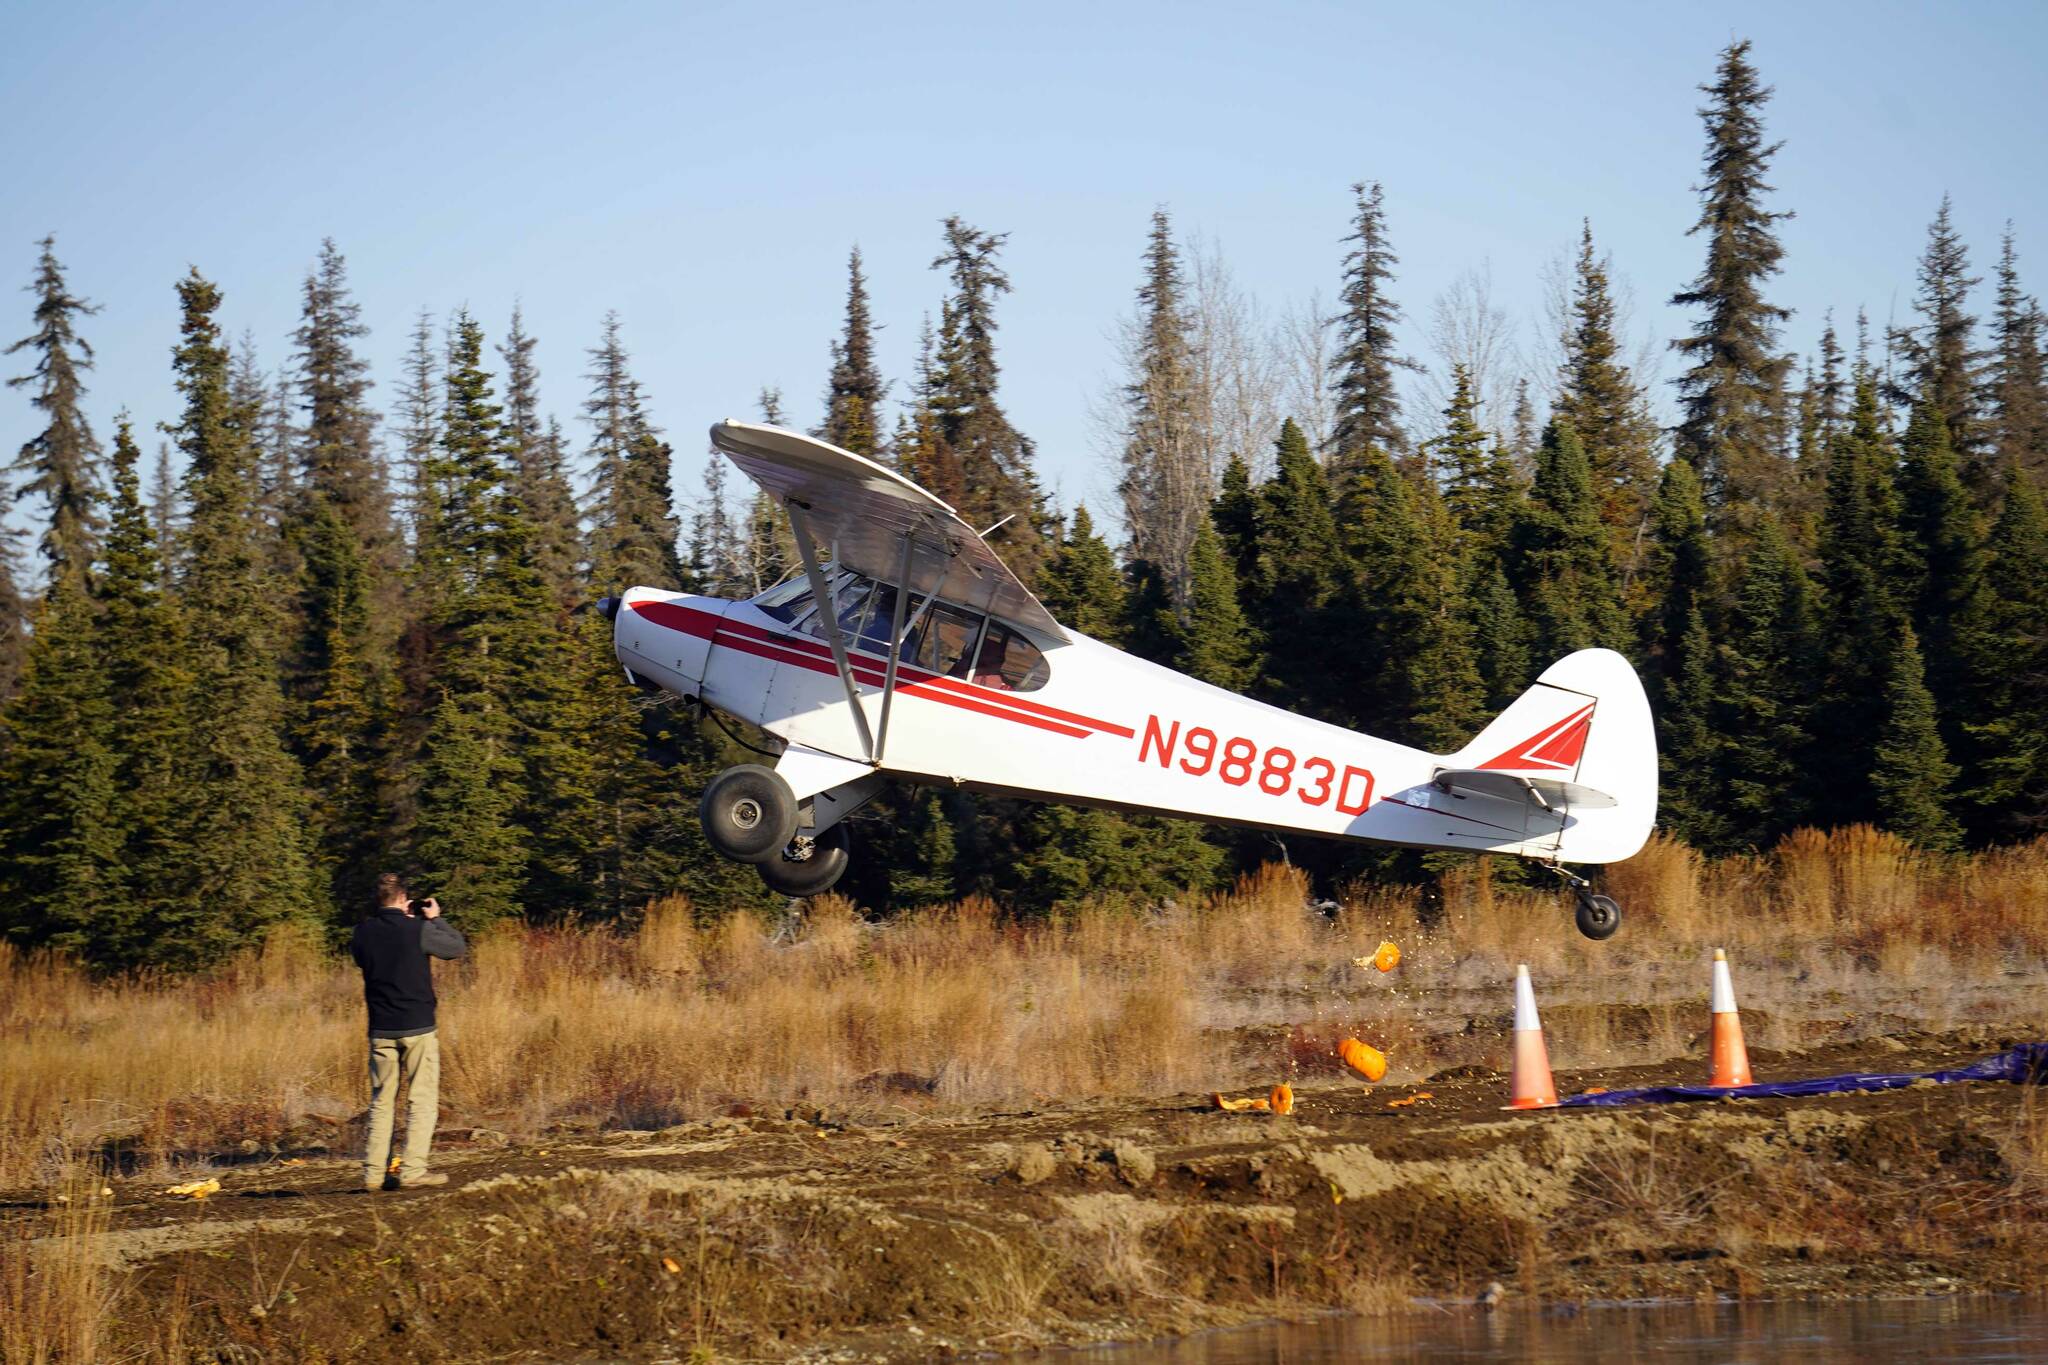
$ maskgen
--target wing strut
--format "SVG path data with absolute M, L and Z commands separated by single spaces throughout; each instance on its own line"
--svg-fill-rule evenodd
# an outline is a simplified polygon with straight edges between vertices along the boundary
M 835 665 L 846 692 L 865 755 L 870 763 L 878 762 L 878 749 L 866 717 L 860 693 L 849 664 L 845 642 L 839 630 L 836 597 L 819 566 L 807 519 L 800 504 L 792 497 L 784 502 L 811 588 L 814 600 L 822 604 L 819 612 Z
M 905 635 L 904 619 L 910 593 L 910 570 L 915 538 L 910 532 L 902 536 L 903 544 L 895 594 L 890 637 L 890 648 L 885 672 L 880 720 L 872 760 L 878 767 L 882 761 L 888 735 L 891 706 L 896 687 L 901 653 Z

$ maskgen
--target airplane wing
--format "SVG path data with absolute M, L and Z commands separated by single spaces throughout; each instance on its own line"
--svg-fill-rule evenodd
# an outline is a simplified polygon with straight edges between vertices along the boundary
M 842 565 L 870 577 L 893 583 L 900 577 L 905 536 L 913 537 L 909 588 L 918 595 L 934 595 L 989 613 L 1066 643 L 1070 636 L 1006 566 L 978 532 L 945 503 L 911 481 L 873 461 L 820 440 L 778 427 L 727 419 L 711 427 L 711 442 L 779 503 L 793 499 L 816 534 Z

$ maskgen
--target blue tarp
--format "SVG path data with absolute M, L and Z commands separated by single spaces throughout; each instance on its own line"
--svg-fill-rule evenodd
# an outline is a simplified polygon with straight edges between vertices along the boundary
M 1855 1073 L 1793 1081 L 1756 1084 L 1744 1087 L 1675 1086 L 1575 1095 L 1560 1100 L 1560 1107 L 1603 1107 L 1635 1104 L 1750 1098 L 1787 1098 L 1903 1088 L 1924 1081 L 1940 1084 L 1970 1081 L 2048 1084 L 2048 1043 L 2027 1043 L 1960 1068 L 1921 1073 Z

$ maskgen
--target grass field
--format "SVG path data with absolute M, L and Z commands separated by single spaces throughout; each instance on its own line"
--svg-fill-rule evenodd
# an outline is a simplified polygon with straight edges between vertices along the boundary
M 1713 945 L 1731 949 L 1754 1043 L 1793 1044 L 1802 1019 L 1884 1018 L 1891 1028 L 2042 1022 L 2041 964 L 2048 955 L 2048 843 L 1935 860 L 1869 829 L 1797 834 L 1767 857 L 1709 863 L 1661 838 L 1604 880 L 1630 914 L 1619 937 L 1599 945 L 1578 938 L 1557 892 L 1496 889 L 1485 865 L 1449 884 L 1436 923 L 1424 929 L 1412 893 L 1362 889 L 1333 913 L 1311 908 L 1297 873 L 1270 866 L 1214 899 L 1142 913 L 1086 909 L 1048 922 L 1014 923 L 978 900 L 869 925 L 846 903 L 826 898 L 779 925 L 744 916 L 701 927 L 681 898 L 654 905 L 637 931 L 511 929 L 475 945 L 470 961 L 441 970 L 445 1120 L 527 1135 L 572 1115 L 614 1127 L 652 1128 L 745 1106 L 858 1103 L 881 1090 L 959 1105 L 1055 1096 L 1154 1094 L 1258 1080 L 1354 1031 L 1389 1050 L 1398 1080 L 1462 1055 L 1442 1033 L 1495 1001 L 1504 1012 L 1513 962 L 1531 963 L 1552 1023 L 1560 1065 L 1675 1056 L 1704 1017 L 1705 961 Z M 166 1175 L 213 1154 L 257 1149 L 298 1128 L 352 1117 L 364 1104 L 362 1010 L 354 968 L 305 941 L 284 937 L 206 977 L 99 980 L 61 962 L 0 951 L 0 1186 L 56 1181 L 74 1160 L 119 1151 L 127 1169 Z M 1389 977 L 1352 966 L 1386 937 L 1402 944 L 1404 964 Z
M 1526 1293 L 1819 1292 L 1799 1274 L 1885 1274 L 1900 1228 L 1920 1229 L 1905 1291 L 1941 1271 L 2022 1286 L 2048 1210 L 2048 1108 L 2018 1096 L 1954 1110 L 1903 1097 L 1857 1141 L 1889 1154 L 1873 1176 L 1830 1129 L 1789 1112 L 1743 1121 L 1805 1163 L 1769 1219 L 1708 1220 L 1731 1159 L 1685 1116 L 1584 1120 L 1619 1152 L 1677 1142 L 1656 1166 L 1532 1143 L 1531 1169 L 1551 1170 L 1563 1222 L 1523 1222 L 1514 1201 L 1437 1208 L 1449 1228 L 1512 1226 L 1522 1241 L 1432 1261 L 1445 1236 L 1405 1204 L 1352 1200 L 1322 1237 L 1375 1239 L 1396 1261 L 1298 1258 L 1282 1294 L 1282 1251 L 1254 1221 L 1216 1244 L 1189 1229 L 1232 1218 L 1230 1161 L 1157 1192 L 1157 1226 L 1042 1225 L 1047 1209 L 1097 1209 L 1086 1188 L 1134 1142 L 1199 1154 L 1236 1141 L 1258 1170 L 1277 1139 L 1188 1117 L 1187 1093 L 1294 1080 L 1334 1162 L 1386 1114 L 1329 1060 L 1337 1039 L 1357 1034 L 1390 1053 L 1389 1086 L 1436 1077 L 1436 1125 L 1407 1140 L 1426 1178 L 1485 1193 L 1499 1177 L 1487 1148 L 1463 1149 L 1493 1116 L 1514 962 L 1533 967 L 1556 1066 L 1687 1076 L 1701 1054 L 1710 949 L 1729 948 L 1760 1073 L 2048 1035 L 2048 843 L 1935 860 L 1871 830 L 1796 835 L 1766 857 L 1709 863 L 1662 839 L 1604 879 L 1629 912 L 1621 936 L 1600 945 L 1579 938 L 1560 893 L 1497 886 L 1480 863 L 1426 907 L 1412 892 L 1359 887 L 1336 907 L 1312 904 L 1298 872 L 1273 865 L 1202 903 L 1014 922 L 979 900 L 872 923 L 830 898 L 773 923 L 748 916 L 702 925 L 680 897 L 652 906 L 634 931 L 507 929 L 441 971 L 444 1131 L 474 1193 L 379 1219 L 356 1247 L 345 1208 L 315 1268 L 307 1230 L 250 1236 L 226 1261 L 195 1246 L 144 1264 L 106 1248 L 183 1225 L 160 1185 L 213 1169 L 245 1192 L 221 1217 L 252 1218 L 247 1188 L 289 1177 L 307 1209 L 352 1185 L 364 1095 L 360 980 L 346 961 L 289 935 L 204 977 L 98 980 L 63 961 L 0 951 L 0 1187 L 35 1191 L 0 1242 L 0 1362 L 98 1360 L 116 1339 L 123 1358 L 186 1360 L 195 1341 L 262 1343 L 273 1311 L 320 1337 L 290 1359 L 326 1359 L 358 1324 L 346 1309 L 396 1266 L 468 1239 L 476 1217 L 543 1222 L 569 1288 L 594 1274 L 615 1314 L 668 1304 L 634 1330 L 658 1339 L 758 1345 L 781 1274 L 752 1277 L 753 1237 L 801 1246 L 818 1223 L 759 1224 L 753 1191 L 765 1158 L 811 1189 L 805 1137 L 868 1133 L 843 1213 L 853 1238 L 905 1160 L 965 1179 L 943 1257 L 1036 1296 L 1007 1333 L 1042 1340 L 1214 1322 L 1271 1312 L 1400 1307 L 1411 1293 L 1469 1293 L 1474 1276 L 1503 1275 Z M 884 1276 L 797 1333 L 856 1332 L 890 1321 L 903 1281 Z M 1048 1186 L 1011 1190 L 996 1135 L 1080 1161 Z M 1722 1268 L 1665 1283 L 1639 1268 L 1640 1248 L 1705 1239 Z M 658 1270 L 659 1299 L 614 1282 L 616 1259 L 697 1268 L 689 1310 Z M 1562 1271 L 1575 1219 L 1599 1223 L 1615 1264 Z M 970 1347 L 1013 1297 L 987 1289 L 962 1299 L 955 1328 Z M 623 1192 L 637 1212 L 574 1257 L 590 1208 Z M 437 1313 L 467 1313 L 484 1281 L 443 1277 Z M 1159 1297 L 1168 1269 L 1214 1280 L 1207 1295 Z M 1404 950 L 1391 974 L 1355 964 L 1386 938 Z M 1316 1178 L 1285 1198 L 1320 1229 Z M 627 1161 L 615 1175 L 561 1167 L 566 1142 L 583 1162 Z M 645 1261 L 665 1217 L 684 1251 Z M 1922 1217 L 1932 1161 L 1949 1203 Z M 480 1342 L 452 1337 L 434 1358 L 467 1359 Z M 1776 1179 L 1777 1158 L 1743 1167 L 1752 1183 Z M 1260 1199 L 1302 1183 L 1256 1177 Z M 602 1129 L 629 1145 L 612 1159 Z

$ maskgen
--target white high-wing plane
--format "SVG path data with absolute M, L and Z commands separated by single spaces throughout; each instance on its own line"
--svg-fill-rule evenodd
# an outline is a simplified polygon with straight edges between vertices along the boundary
M 1612 650 L 1581 650 L 1558 661 L 1461 751 L 1439 756 L 1306 718 L 1195 680 L 1062 627 L 947 504 L 898 474 L 862 457 L 789 430 L 728 420 L 712 428 L 711 441 L 788 512 L 804 571 L 745 602 L 637 588 L 603 602 L 618 659 L 633 679 L 754 723 L 782 745 L 776 765 L 727 768 L 704 791 L 700 811 L 708 840 L 723 856 L 757 865 L 769 888 L 798 897 L 827 891 L 848 865 L 844 820 L 891 779 L 1375 843 L 1520 855 L 1554 869 L 1573 886 L 1580 931 L 1604 939 L 1619 926 L 1620 908 L 1562 865 L 1618 862 L 1642 847 L 1655 819 L 1658 765 L 1648 701 L 1630 665 Z

